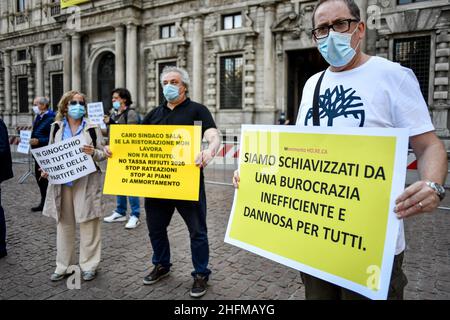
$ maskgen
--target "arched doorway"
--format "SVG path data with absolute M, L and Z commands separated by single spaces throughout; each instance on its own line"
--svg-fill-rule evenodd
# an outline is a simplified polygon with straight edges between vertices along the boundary
M 100 58 L 97 69 L 97 101 L 102 101 L 106 113 L 110 110 L 112 106 L 111 95 L 112 90 L 115 88 L 115 58 L 114 54 L 110 52 L 105 52 Z
M 309 78 L 318 72 L 325 70 L 329 66 L 321 56 L 318 50 L 314 48 L 315 49 L 307 49 L 291 51 L 287 51 L 288 65 L 287 102 L 287 111 L 286 118 L 290 120 L 290 124 L 295 124 L 302 95 L 304 85 Z

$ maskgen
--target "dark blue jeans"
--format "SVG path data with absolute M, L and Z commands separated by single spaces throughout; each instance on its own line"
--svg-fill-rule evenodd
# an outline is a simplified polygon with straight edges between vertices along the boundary
M 160 264 L 165 268 L 170 269 L 170 247 L 167 233 L 167 229 L 176 208 L 185 222 L 188 228 L 190 236 L 190 242 L 194 271 L 191 273 L 193 277 L 197 274 L 208 277 L 211 272 L 207 267 L 209 260 L 209 249 L 207 233 L 206 216 L 207 212 L 206 199 L 204 184 L 201 182 L 200 187 L 199 201 L 187 201 L 147 198 L 145 200 L 146 220 L 153 252 L 152 263 L 155 265 Z
M 0 254 L 5 254 L 6 252 L 6 225 L 4 212 L 3 208 L 1 204 L 1 185 L 0 188 Z
M 126 215 L 127 207 L 127 197 L 128 199 L 130 204 L 131 210 L 131 215 L 136 217 L 139 218 L 140 214 L 140 199 L 139 197 L 125 196 L 117 196 L 117 205 L 116 212 L 125 216 Z

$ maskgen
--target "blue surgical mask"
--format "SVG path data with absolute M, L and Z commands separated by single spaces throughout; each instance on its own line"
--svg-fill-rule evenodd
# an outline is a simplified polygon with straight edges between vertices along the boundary
M 357 29 L 357 27 L 353 33 L 341 33 L 330 30 L 328 37 L 321 39 L 317 40 L 319 50 L 324 59 L 333 67 L 342 67 L 346 65 L 353 59 L 356 54 L 356 50 L 351 47 L 351 40 L 352 36 Z M 357 46 L 359 46 L 359 41 Z
M 112 105 L 115 110 L 117 110 L 121 107 L 121 103 L 118 101 L 114 101 Z
M 85 107 L 79 104 L 75 104 L 77 105 L 69 105 L 68 110 L 68 115 L 72 118 L 76 120 L 80 119 L 81 118 L 85 115 Z
M 176 101 L 179 97 L 179 87 L 171 84 L 166 84 L 163 89 L 163 93 L 167 101 L 171 102 Z
M 36 105 L 35 104 L 32 108 L 34 113 L 37 115 L 40 114 L 40 111 L 38 106 Z

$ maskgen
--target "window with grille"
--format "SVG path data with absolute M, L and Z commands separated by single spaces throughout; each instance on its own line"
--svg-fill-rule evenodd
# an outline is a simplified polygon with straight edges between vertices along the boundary
M 61 5 L 59 0 L 51 0 L 50 7 L 50 15 L 53 16 L 59 15 L 61 10 Z
M 228 30 L 232 29 L 241 28 L 242 26 L 242 16 L 240 13 L 234 14 L 224 15 L 222 18 L 222 29 L 224 30 Z
M 28 99 L 28 79 L 26 78 L 18 78 L 18 88 L 19 108 L 19 112 L 22 113 L 27 113 L 29 112 Z
M 159 92 L 159 104 L 161 104 L 166 101 L 164 96 L 163 93 L 163 88 L 161 84 L 161 81 L 160 76 L 163 70 L 166 66 L 176 66 L 176 61 L 170 61 L 166 62 L 159 62 L 158 65 L 158 74 Z
M 59 44 L 55 44 L 51 45 L 51 56 L 55 56 L 63 54 L 62 53 L 62 47 L 61 43 L 57 43 Z
M 23 12 L 25 11 L 26 1 L 27 0 L 17 0 L 17 12 Z
M 430 36 L 425 36 L 423 37 L 419 37 L 399 39 L 394 39 L 394 61 L 399 63 L 404 66 L 413 70 L 419 82 L 422 93 L 426 101 L 428 101 L 429 74 L 430 70 L 430 44 L 431 40 Z
M 17 61 L 23 61 L 27 60 L 27 53 L 25 49 L 21 50 L 18 50 L 17 53 Z
M 220 60 L 220 109 L 242 109 L 242 97 L 243 75 L 243 56 L 229 56 L 227 57 L 222 57 Z
M 57 74 L 52 74 L 51 77 L 51 107 L 55 112 L 57 109 L 59 101 L 64 93 L 63 80 L 63 74 L 59 73 Z
M 160 27 L 160 39 L 165 39 L 172 38 L 176 36 L 176 31 L 175 24 L 171 24 L 169 25 L 165 25 Z

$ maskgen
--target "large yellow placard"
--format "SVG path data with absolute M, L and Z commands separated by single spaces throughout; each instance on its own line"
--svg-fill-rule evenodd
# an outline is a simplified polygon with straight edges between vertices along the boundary
M 201 126 L 173 126 L 151 125 L 112 125 L 110 132 L 110 147 L 113 155 L 108 161 L 103 193 L 108 194 L 156 198 L 198 201 L 199 189 L 200 170 L 195 164 L 195 157 L 200 152 L 201 136 Z
M 88 2 L 91 0 L 61 0 L 61 8 L 65 8 L 79 4 Z
M 391 196 L 397 140 L 396 136 L 379 136 L 276 132 L 261 130 L 243 131 L 241 137 L 240 162 L 240 185 L 237 191 L 227 234 L 228 238 L 262 250 L 268 258 L 271 252 L 278 257 L 278 262 L 292 261 L 302 266 L 302 271 L 320 270 L 316 275 L 327 274 L 329 282 L 339 278 L 374 291 L 380 290 L 379 282 L 385 250 L 387 224 L 392 200 Z

